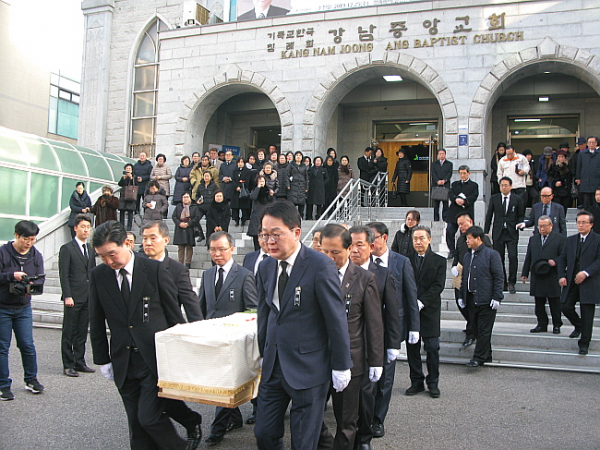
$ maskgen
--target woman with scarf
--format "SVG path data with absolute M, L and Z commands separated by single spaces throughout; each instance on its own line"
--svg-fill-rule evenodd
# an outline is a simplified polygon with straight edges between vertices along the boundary
M 188 191 L 181 196 L 181 202 L 177 205 L 171 219 L 175 222 L 175 229 L 173 239 L 173 244 L 178 246 L 178 259 L 181 264 L 185 264 L 188 269 L 191 267 L 191 262 L 193 254 L 193 248 L 195 245 L 194 228 L 200 226 L 200 215 L 198 209 L 192 202 L 191 195 Z

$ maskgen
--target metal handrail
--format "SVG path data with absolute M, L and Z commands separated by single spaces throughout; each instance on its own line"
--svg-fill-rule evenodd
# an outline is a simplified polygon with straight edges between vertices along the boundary
M 380 171 L 371 183 L 361 179 L 351 179 L 335 198 L 329 206 L 308 232 L 302 240 L 304 244 L 311 238 L 315 230 L 323 227 L 331 222 L 352 224 L 356 222 L 360 222 L 364 219 L 371 221 L 371 209 L 374 207 L 387 206 L 388 202 L 387 188 L 388 174 Z M 366 211 L 361 208 L 361 200 L 364 196 Z

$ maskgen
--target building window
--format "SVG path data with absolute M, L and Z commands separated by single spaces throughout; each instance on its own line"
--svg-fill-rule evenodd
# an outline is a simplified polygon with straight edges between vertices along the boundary
M 145 33 L 137 52 L 134 65 L 130 135 L 129 139 L 130 145 L 130 157 L 137 157 L 141 151 L 145 151 L 149 156 L 154 156 L 156 129 L 156 115 L 159 57 L 159 46 L 158 35 L 160 31 L 167 29 L 166 25 L 161 21 L 157 19 L 148 29 Z
M 77 139 L 80 96 L 80 84 L 79 82 L 57 74 L 51 73 L 48 132 L 50 133 L 74 139 Z

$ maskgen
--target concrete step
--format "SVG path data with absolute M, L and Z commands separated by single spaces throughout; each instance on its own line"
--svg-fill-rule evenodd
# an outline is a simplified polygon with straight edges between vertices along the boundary
M 532 324 L 531 329 L 537 322 L 536 318 L 533 312 L 525 314 L 502 312 L 502 304 L 499 311 L 496 316 L 496 322 L 505 322 L 525 324 L 528 326 Z M 462 319 L 462 314 L 457 310 L 449 310 L 445 311 L 441 310 L 441 320 L 458 320 Z M 596 317 L 594 319 L 594 327 L 600 327 L 600 318 Z M 564 324 L 567 328 L 571 326 L 567 319 L 566 320 L 563 315 L 563 320 Z

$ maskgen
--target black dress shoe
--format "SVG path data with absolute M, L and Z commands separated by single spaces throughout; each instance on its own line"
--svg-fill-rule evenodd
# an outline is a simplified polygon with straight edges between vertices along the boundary
M 447 260 L 451 260 L 454 259 L 454 255 L 453 253 L 449 253 L 448 257 L 447 255 Z
M 213 446 L 219 443 L 223 440 L 223 436 L 221 435 L 211 434 L 206 438 L 205 442 L 206 442 L 208 446 Z
M 583 346 L 579 348 L 579 355 L 587 355 L 588 353 L 588 347 L 585 347 Z
M 72 368 L 68 368 L 63 371 L 66 376 L 73 377 L 79 377 L 79 373 Z
M 513 283 L 509 283 L 508 285 L 508 289 L 510 294 L 516 294 L 516 289 L 514 284 Z
M 249 425 L 254 424 L 255 424 L 256 420 L 256 412 L 253 411 L 251 415 L 246 419 L 245 423 Z
M 201 442 L 202 436 L 201 426 L 202 420 L 202 416 L 198 415 L 198 422 L 191 428 L 187 430 L 187 450 L 196 450 Z
M 483 365 L 484 364 L 474 360 L 470 360 L 466 365 L 467 367 L 472 368 L 481 368 Z
M 581 333 L 581 331 L 576 329 L 569 335 L 569 338 L 576 338 L 580 337 Z
M 561 330 L 560 332 L 560 327 L 553 327 L 553 334 L 560 334 Z
M 462 344 L 462 347 L 465 348 L 466 348 L 474 344 L 475 340 L 471 338 L 466 338 Z
M 439 398 L 441 394 L 439 388 L 436 386 L 432 387 L 429 387 L 429 392 L 431 397 L 434 398 Z
M 370 443 L 362 443 L 364 444 L 360 444 L 357 448 L 357 450 L 371 450 L 372 448 Z
M 243 427 L 243 423 L 229 423 L 226 428 L 226 432 L 229 432 Z
M 547 332 L 547 328 L 542 327 L 538 325 L 534 328 L 530 330 L 530 333 L 538 333 Z
M 75 366 L 74 369 L 78 372 L 90 373 L 94 373 L 96 370 L 91 368 L 87 366 Z
M 385 429 L 383 424 L 378 422 L 377 422 L 372 425 L 372 433 L 373 437 L 378 438 L 382 438 L 385 434 Z
M 508 284 L 506 283 L 504 283 L 503 287 L 503 291 L 508 291 Z
M 424 386 L 420 385 L 422 386 L 412 386 L 408 388 L 405 392 L 405 395 L 410 396 L 412 396 L 424 391 L 425 390 Z

